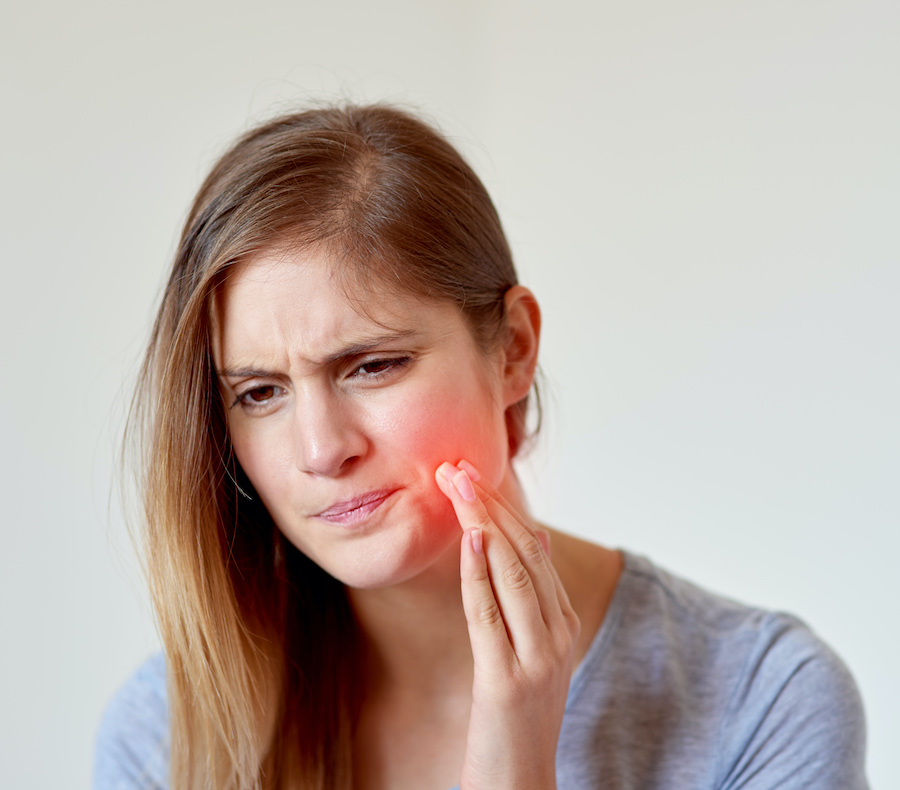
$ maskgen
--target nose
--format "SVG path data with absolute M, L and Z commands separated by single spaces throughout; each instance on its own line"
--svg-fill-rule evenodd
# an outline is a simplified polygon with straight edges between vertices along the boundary
M 299 398 L 296 403 L 293 429 L 296 465 L 302 472 L 321 477 L 334 477 L 344 472 L 366 453 L 367 441 L 351 409 L 336 397 L 320 396 Z

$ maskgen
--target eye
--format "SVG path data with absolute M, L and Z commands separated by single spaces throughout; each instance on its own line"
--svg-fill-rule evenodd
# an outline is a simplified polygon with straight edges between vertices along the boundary
M 248 392 L 244 394 L 244 398 L 254 402 L 259 403 L 267 401 L 273 397 L 275 393 L 275 386 L 265 386 L 252 389 Z
M 360 378 L 367 380 L 373 380 L 381 378 L 399 369 L 407 366 L 412 360 L 409 356 L 402 357 L 372 360 L 360 365 L 352 371 L 351 377 Z
M 251 409 L 264 407 L 267 405 L 280 394 L 282 388 L 274 385 L 263 385 L 248 390 L 239 394 L 231 408 L 239 404 L 246 409 Z

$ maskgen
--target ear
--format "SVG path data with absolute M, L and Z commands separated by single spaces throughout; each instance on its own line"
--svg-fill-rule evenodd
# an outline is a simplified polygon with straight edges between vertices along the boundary
M 541 325 L 540 309 L 534 296 L 530 290 L 519 284 L 509 289 L 505 295 L 507 322 L 507 333 L 504 345 L 504 368 L 503 372 L 504 390 L 504 407 L 508 407 L 524 398 L 528 395 L 534 379 L 537 363 Z

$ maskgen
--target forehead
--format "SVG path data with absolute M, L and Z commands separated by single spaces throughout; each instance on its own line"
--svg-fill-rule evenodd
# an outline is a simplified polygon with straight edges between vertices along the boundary
M 385 334 L 438 336 L 465 330 L 465 323 L 454 303 L 427 299 L 410 293 L 380 286 L 376 277 L 371 283 L 360 283 L 357 278 L 341 276 L 340 262 L 324 253 L 305 251 L 274 251 L 259 255 L 235 266 L 217 291 L 211 308 L 213 353 L 217 366 L 237 358 L 265 356 L 286 364 L 289 356 L 297 355 L 312 360 L 333 353 L 339 344 L 357 342 Z

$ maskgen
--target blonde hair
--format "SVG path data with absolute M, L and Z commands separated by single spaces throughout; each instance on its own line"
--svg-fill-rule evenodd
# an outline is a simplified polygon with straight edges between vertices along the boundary
M 504 294 L 518 280 L 496 210 L 481 182 L 453 147 L 425 123 L 392 107 L 350 107 L 310 110 L 273 120 L 247 133 L 220 159 L 202 186 L 188 216 L 141 371 L 128 432 L 140 438 L 145 529 L 144 547 L 153 601 L 166 654 L 171 728 L 171 789 L 351 788 L 352 733 L 362 694 L 356 628 L 343 586 L 309 560 L 281 535 L 238 465 L 230 444 L 210 350 L 210 314 L 213 298 L 235 265 L 275 245 L 324 246 L 338 264 L 342 275 L 372 287 L 396 289 L 456 303 L 480 346 L 487 351 L 502 340 L 506 325 Z M 510 456 L 517 454 L 525 436 L 525 399 L 506 411 Z

